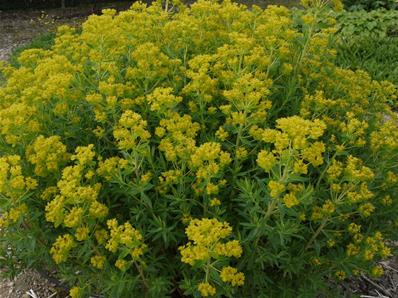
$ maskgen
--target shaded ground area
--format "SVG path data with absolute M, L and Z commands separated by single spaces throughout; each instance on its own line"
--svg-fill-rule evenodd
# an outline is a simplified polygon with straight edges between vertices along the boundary
M 41 274 L 34 270 L 30 269 L 24 271 L 18 276 L 12 280 L 3 279 L 0 283 L 0 298 L 66 298 L 68 291 L 59 281 L 52 278 L 47 275 Z M 398 267 L 397 258 L 378 263 L 384 268 L 385 273 L 381 278 L 377 279 L 370 278 L 366 276 L 362 276 L 348 280 L 340 284 L 333 282 L 329 283 L 331 287 L 338 287 L 344 291 L 344 297 L 379 298 L 398 298 Z
M 61 9 L 34 10 L 16 11 L 0 11 L 0 60 L 7 60 L 10 56 L 13 50 L 22 46 L 30 42 L 36 37 L 48 32 L 53 32 L 57 26 L 65 24 L 76 26 L 80 24 L 91 14 L 100 12 L 104 8 L 109 8 L 126 9 L 131 5 L 131 1 L 127 2 L 115 3 L 106 3 L 99 5 L 88 5 L 80 7 L 67 8 L 63 10 Z
M 68 292 L 66 288 L 60 286 L 60 283 L 56 280 L 50 278 L 41 274 L 36 271 L 31 269 L 25 270 L 14 279 L 12 280 L 3 280 L 0 284 L 0 298 L 30 298 L 28 297 L 36 298 L 62 298 L 67 297 Z
M 339 286 L 344 288 L 344 290 L 350 298 L 353 294 L 363 298 L 371 298 L 375 297 L 382 298 L 398 298 L 398 261 L 397 257 L 392 258 L 392 259 L 378 263 L 383 267 L 385 274 L 381 278 L 375 279 L 371 278 L 367 276 L 363 275 L 357 278 L 348 280 L 347 282 L 343 283 Z

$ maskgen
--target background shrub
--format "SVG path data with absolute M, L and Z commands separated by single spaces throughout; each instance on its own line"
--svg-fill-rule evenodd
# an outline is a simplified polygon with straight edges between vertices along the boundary
M 398 2 L 395 0 L 344 0 L 344 3 L 346 7 L 350 10 L 360 10 L 362 9 L 370 11 L 371 10 L 383 8 L 386 9 L 397 9 L 398 7 Z
M 375 81 L 365 72 L 343 69 L 336 65 L 336 51 L 332 43 L 337 30 L 331 9 L 342 7 L 337 0 L 332 6 L 303 4 L 309 6 L 299 14 L 283 7 L 270 6 L 266 11 L 254 6 L 252 10 L 230 2 L 197 1 L 191 7 L 177 6 L 172 14 L 157 3 L 148 7 L 141 3 L 134 4 L 130 10 L 117 14 L 115 10 L 105 10 L 101 16 L 91 16 L 79 31 L 65 26 L 59 28 L 53 45 L 48 49 L 28 49 L 21 53 L 16 64 L 1 67 L 5 81 L 0 89 L 0 183 L 2 263 L 8 266 L 28 265 L 52 268 L 72 286 L 71 297 L 100 293 L 110 297 L 149 296 L 312 297 L 323 292 L 330 295 L 325 278 L 341 279 L 364 273 L 380 276 L 383 270 L 373 263 L 394 253 L 384 239 L 397 240 L 397 228 L 398 154 L 397 116 L 391 109 L 396 103 L 396 89 L 392 83 Z
M 108 2 L 119 2 L 123 1 L 126 2 L 126 0 L 11 0 L 7 0 L 0 3 L 0 10 L 17 9 L 31 9 L 54 8 L 69 7 L 87 4 L 92 4 Z
M 338 27 L 336 44 L 337 48 L 337 63 L 344 67 L 349 67 L 354 70 L 359 69 L 366 70 L 374 79 L 381 80 L 389 80 L 398 86 L 398 62 L 396 58 L 398 54 L 398 10 L 375 10 L 368 12 L 362 10 L 353 12 L 343 12 L 338 15 L 337 20 Z

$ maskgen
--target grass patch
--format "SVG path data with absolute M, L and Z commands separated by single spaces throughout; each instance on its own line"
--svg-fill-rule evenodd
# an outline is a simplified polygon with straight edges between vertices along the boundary
M 52 31 L 48 32 L 43 33 L 32 39 L 32 41 L 22 46 L 18 47 L 13 50 L 11 55 L 10 57 L 10 61 L 11 65 L 15 66 L 19 66 L 18 60 L 18 57 L 22 51 L 29 49 L 39 48 L 44 49 L 49 49 L 53 46 L 56 33 Z

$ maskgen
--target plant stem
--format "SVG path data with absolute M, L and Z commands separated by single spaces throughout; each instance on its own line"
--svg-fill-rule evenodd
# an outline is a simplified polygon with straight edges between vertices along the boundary
M 315 240 L 325 226 L 326 226 L 328 220 L 327 218 L 323 220 L 321 224 L 316 231 L 305 247 L 304 250 L 305 252 L 308 249 Z
M 134 263 L 138 271 L 144 285 L 146 289 L 149 289 L 149 285 L 146 278 L 145 277 L 144 272 L 143 272 L 141 267 L 135 262 Z

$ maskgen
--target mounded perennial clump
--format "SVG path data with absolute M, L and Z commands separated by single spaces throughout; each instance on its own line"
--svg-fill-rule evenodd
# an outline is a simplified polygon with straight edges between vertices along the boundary
M 68 282 L 72 298 L 99 294 L 109 297 L 309 297 L 334 291 L 326 286 L 333 279 L 340 280 L 363 273 L 379 276 L 384 272 L 375 262 L 394 254 L 387 240 L 397 240 L 398 180 L 398 117 L 393 111 L 398 93 L 392 83 L 375 81 L 365 72 L 336 67 L 333 45 L 335 29 L 334 10 L 342 8 L 339 1 L 303 1 L 304 10 L 290 10 L 281 6 L 270 6 L 264 10 L 255 6 L 251 8 L 228 1 L 221 2 L 200 0 L 189 6 L 134 3 L 129 10 L 118 13 L 110 9 L 89 17 L 80 30 L 61 26 L 51 49 L 29 49 L 20 54 L 17 65 L 2 65 L 3 82 L 0 88 L 0 187 L 2 264 L 15 269 L 21 265 L 38 266 L 57 271 L 59 277 Z

